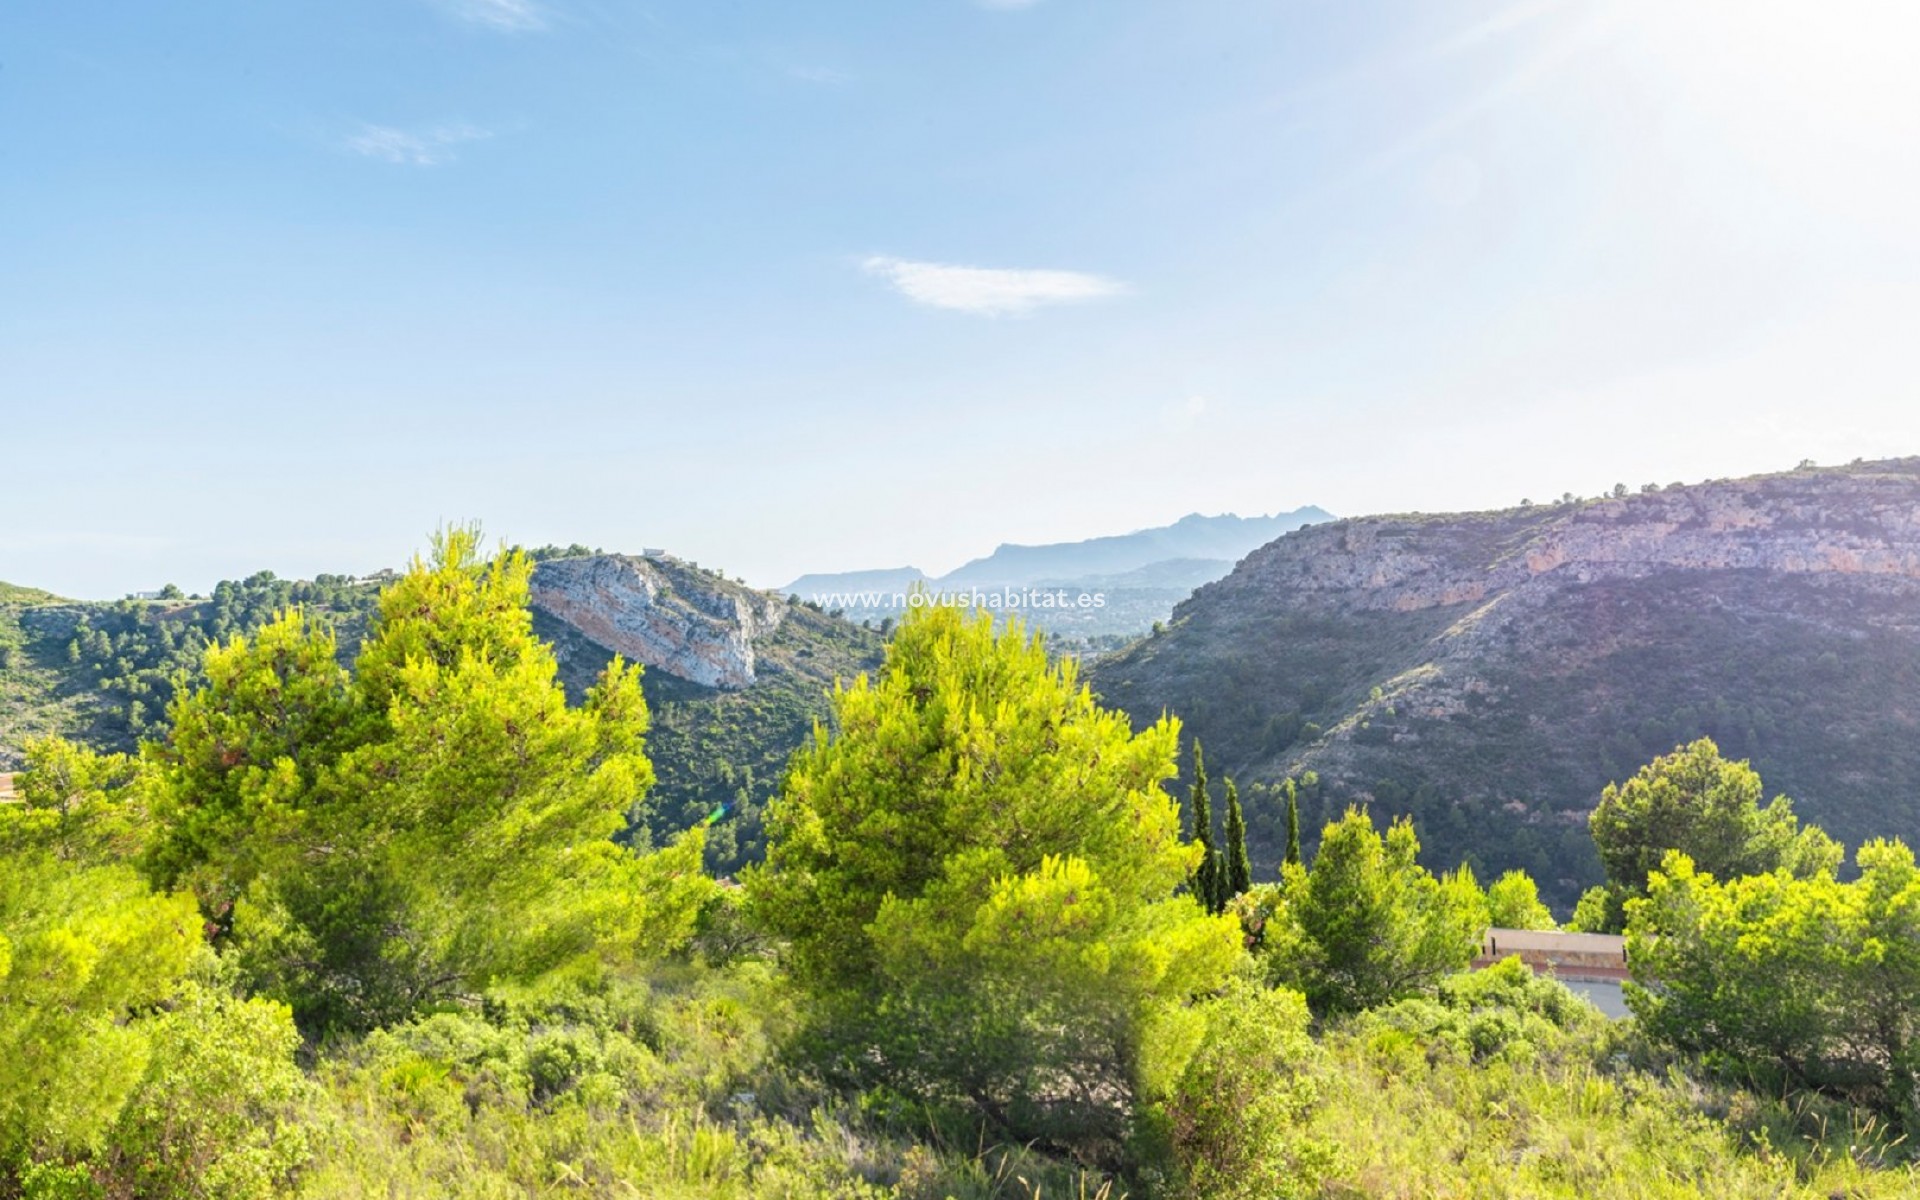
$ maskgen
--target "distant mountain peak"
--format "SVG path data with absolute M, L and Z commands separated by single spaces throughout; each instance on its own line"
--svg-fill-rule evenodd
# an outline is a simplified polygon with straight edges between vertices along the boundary
M 1170 525 L 1076 541 L 1041 544 L 1002 543 L 991 555 L 970 561 L 936 581 L 938 585 L 1028 584 L 1042 580 L 1116 576 L 1173 560 L 1219 560 L 1231 563 L 1274 538 L 1307 524 L 1332 519 L 1324 510 L 1312 506 L 1252 519 L 1230 514 L 1211 516 L 1192 512 Z
M 896 598 L 917 586 L 952 592 L 1039 588 L 1101 594 L 1098 606 L 1075 609 L 1072 616 L 1035 610 L 1021 614 L 1034 624 L 1061 633 L 1069 623 L 1080 636 L 1120 637 L 1142 632 L 1169 613 L 1173 603 L 1194 588 L 1223 576 L 1248 552 L 1301 525 L 1332 519 L 1322 508 L 1310 506 L 1260 517 L 1190 513 L 1169 525 L 1072 542 L 1033 544 L 1001 542 L 990 555 L 975 559 L 940 577 L 931 578 L 914 568 L 808 574 L 779 590 L 840 608 L 858 620 L 898 616 Z

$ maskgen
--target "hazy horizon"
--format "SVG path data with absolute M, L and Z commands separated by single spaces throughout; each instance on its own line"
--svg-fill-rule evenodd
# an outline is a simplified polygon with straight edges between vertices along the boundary
M 1069 541 L 1167 524 L 1186 513 L 1468 511 L 1646 482 L 1688 482 L 1920 451 L 1920 77 L 1905 62 L 1920 12 L 1893 0 L 1678 5 L 1632 0 L 1265 5 L 1099 0 L 643 7 L 588 0 L 410 0 L 127 7 L 81 1 L 0 11 L 0 413 L 7 429 L 0 579 L 90 598 L 272 570 L 288 578 L 397 565 L 449 520 L 518 542 L 665 547 L 765 586 L 803 574 L 910 564 L 937 575 L 1000 544 Z
M 1561 500 L 1560 493 L 1544 493 L 1472 509 L 1438 509 L 1430 508 L 1374 509 L 1361 512 L 1335 512 L 1310 503 L 1264 512 L 1236 513 L 1186 513 L 1155 524 L 1119 530 L 1096 530 L 1046 543 L 1002 541 L 982 546 L 953 561 L 930 567 L 918 562 L 879 563 L 873 562 L 809 569 L 778 580 L 746 577 L 726 563 L 702 559 L 697 547 L 634 543 L 591 547 L 606 553 L 636 555 L 652 547 L 728 577 L 744 577 L 749 585 L 764 590 L 782 590 L 807 576 L 833 576 L 915 569 L 936 580 L 1005 548 L 1073 543 L 1165 529 L 1189 518 L 1263 519 L 1316 507 L 1333 520 L 1411 513 L 1434 514 L 1495 511 L 1526 503 L 1549 505 Z M 143 580 L 118 592 L 93 594 L 65 591 L 37 580 L 0 575 L 0 583 L 39 588 L 70 599 L 91 601 L 112 600 L 174 584 L 190 594 L 206 594 L 219 581 L 241 579 L 266 568 L 282 579 L 312 579 L 317 573 L 367 575 L 385 568 L 402 569 L 417 556 L 426 554 L 433 530 L 429 530 L 390 561 L 354 563 L 351 567 L 323 563 L 309 570 L 285 572 L 269 564 L 236 569 L 202 582 L 189 583 L 170 576 L 163 580 Z M 488 543 L 528 547 L 576 544 L 578 539 L 559 538 L 547 543 L 506 535 L 479 522 Z M 1788 466 L 1777 469 L 1685 480 L 1646 480 L 1661 487 L 1702 485 L 1725 479 L 1787 472 Z M 1576 494 L 1582 501 L 1601 497 L 1607 488 Z M 1826 468 L 1850 465 L 1842 463 L 1819 463 Z M 475 523 L 463 518 L 454 524 Z

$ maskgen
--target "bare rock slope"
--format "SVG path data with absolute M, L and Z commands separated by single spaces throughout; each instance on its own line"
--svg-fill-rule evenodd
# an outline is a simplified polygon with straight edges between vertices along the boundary
M 735 690 L 755 683 L 756 644 L 778 628 L 788 607 L 781 599 L 682 565 L 670 559 L 603 555 L 551 560 L 538 565 L 532 583 L 532 606 L 569 626 L 587 638 L 628 659 L 703 686 Z

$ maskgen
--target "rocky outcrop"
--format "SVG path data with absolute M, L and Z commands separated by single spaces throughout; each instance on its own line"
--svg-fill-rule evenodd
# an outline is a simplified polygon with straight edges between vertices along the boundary
M 1599 501 L 1451 517 L 1373 517 L 1309 527 L 1255 551 L 1221 589 L 1343 594 L 1339 602 L 1365 608 L 1405 611 L 1483 601 L 1548 575 L 1558 582 L 1639 578 L 1662 571 L 1756 570 L 1788 574 L 1860 574 L 1920 580 L 1920 460 L 1902 460 L 1857 471 L 1808 471 L 1699 485 Z
M 532 585 L 532 606 L 568 626 L 591 641 L 626 658 L 706 687 L 735 690 L 751 686 L 756 680 L 756 642 L 771 634 L 786 616 L 786 604 L 777 597 L 734 584 L 668 559 L 606 555 L 545 561 L 535 569 Z

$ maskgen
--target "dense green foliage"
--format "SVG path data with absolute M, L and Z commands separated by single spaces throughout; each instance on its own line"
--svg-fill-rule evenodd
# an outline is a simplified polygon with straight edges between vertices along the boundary
M 1624 927 L 1625 904 L 1632 898 L 1644 894 L 1648 879 L 1672 850 L 1686 854 L 1702 871 L 1724 878 L 1783 870 L 1806 877 L 1838 867 L 1843 849 L 1817 827 L 1801 828 L 1788 799 L 1781 796 L 1762 806 L 1762 780 L 1747 762 L 1727 762 L 1711 739 L 1702 739 L 1654 760 L 1625 783 L 1608 785 L 1590 819 L 1592 835 L 1608 876 L 1605 916 L 1594 928 L 1617 933 Z
M 220 583 L 208 599 L 194 603 L 127 601 L 91 608 L 79 616 L 66 643 L 66 655 L 104 695 L 120 702 L 102 715 L 109 727 L 95 736 L 119 741 L 111 723 L 116 715 L 124 720 L 124 736 L 135 738 L 164 730 L 163 717 L 183 683 L 189 688 L 198 683 L 202 661 L 209 647 L 257 629 L 291 606 L 363 622 L 377 593 L 374 588 L 327 575 L 313 582 L 280 581 L 270 572 L 261 572 L 243 581 Z
M 198 943 L 198 917 L 190 897 L 152 895 L 134 870 L 124 866 L 73 866 L 41 852 L 10 853 L 0 882 L 0 986 L 5 988 L 0 1023 L 0 1157 L 10 1161 L 88 1151 L 100 1146 L 144 1069 L 147 1047 L 143 1029 L 131 1019 L 169 996 L 185 977 Z
M 19 776 L 19 806 L 0 810 L 0 851 L 47 850 L 60 860 L 81 865 L 106 865 L 130 859 L 144 847 L 147 825 L 144 808 L 129 802 L 124 789 L 134 776 L 135 764 L 127 755 L 100 755 L 56 737 L 32 739 L 27 746 L 29 770 Z
M 1246 840 L 1246 826 L 1243 809 L 1236 784 L 1230 778 L 1226 784 L 1225 840 L 1222 852 L 1223 865 L 1217 876 L 1219 908 L 1223 910 L 1233 898 L 1246 893 L 1252 885 L 1252 871 Z
M 1238 983 L 1199 1008 L 1204 1031 L 1196 1049 L 1165 1098 L 1149 1116 L 1163 1124 L 1178 1175 L 1177 1191 L 1200 1200 L 1284 1200 L 1315 1195 L 1337 1156 L 1331 1140 L 1306 1137 L 1303 1129 L 1318 1099 L 1323 1068 L 1321 1052 L 1308 1035 L 1309 1013 L 1299 993 Z
M 1156 1025 L 1186 1022 L 1185 999 L 1218 987 L 1238 956 L 1237 927 L 1176 892 L 1196 863 L 1195 849 L 1179 839 L 1177 810 L 1159 785 L 1173 773 L 1178 728 L 1168 720 L 1135 736 L 1123 716 L 1098 708 L 1068 663 L 1052 667 L 1038 641 L 944 607 L 910 617 L 895 637 L 878 681 L 862 678 L 835 696 L 836 729 L 797 756 L 772 817 L 769 856 L 746 880 L 755 912 L 787 945 L 792 976 L 808 995 L 835 1073 L 861 1083 L 885 1085 L 921 1102 L 967 1108 L 1003 1133 L 1024 1140 L 1039 1138 L 1106 1160 L 1124 1137 L 1127 1113 L 1144 1083 L 1143 1042 Z
M 1224 906 L 1223 889 L 1224 862 L 1216 840 L 1214 814 L 1203 749 L 1196 740 L 1193 750 L 1194 761 L 1193 781 L 1189 795 L 1190 838 L 1199 849 L 1199 860 L 1188 880 L 1189 890 L 1206 910 L 1212 913 L 1222 912 Z
M 1246 893 L 1252 887 L 1252 869 L 1247 846 L 1247 826 L 1236 783 L 1229 778 L 1225 785 L 1224 839 L 1216 828 L 1212 799 L 1201 745 L 1194 742 L 1194 780 L 1189 796 L 1189 835 L 1200 850 L 1200 861 L 1188 881 L 1188 889 L 1209 913 L 1224 913 L 1235 898 Z
M 58 734 L 104 750 L 132 751 L 140 738 L 164 735 L 168 709 L 178 695 L 203 681 L 203 657 L 209 648 L 236 635 L 252 633 L 292 605 L 335 625 L 345 654 L 357 645 L 376 600 L 377 585 L 324 575 L 313 581 L 287 581 L 263 571 L 243 580 L 221 582 L 207 598 L 185 598 L 174 588 L 170 599 L 81 604 L 23 591 L 0 595 L 0 767 L 36 735 Z
M 656 669 L 644 673 L 642 684 L 653 719 L 647 746 L 658 779 L 641 811 L 631 814 L 634 837 L 643 843 L 664 844 L 693 825 L 707 824 L 706 864 L 715 875 L 732 875 L 765 855 L 764 809 L 777 791 L 789 754 L 811 740 L 816 723 L 830 719 L 830 695 L 836 679 L 851 679 L 878 666 L 884 641 L 880 634 L 793 604 L 778 627 L 755 642 L 756 683 L 740 691 L 723 691 L 694 684 Z M 581 698 L 612 655 L 558 621 L 536 611 L 535 632 L 554 643 L 562 659 L 562 677 L 574 699 Z M 682 563 L 654 564 L 686 590 L 713 585 L 712 577 Z
M 309 1089 L 291 1057 L 299 1039 L 287 1008 L 269 1001 L 234 997 L 213 980 L 217 967 L 202 940 L 203 924 L 192 895 L 155 893 L 126 861 L 141 845 L 147 823 L 143 808 L 125 787 L 131 764 L 118 757 L 99 758 L 62 742 L 35 743 L 20 804 L 0 809 L 0 1194 L 12 1178 L 34 1195 L 112 1195 L 263 1198 L 281 1194 L 308 1152 L 309 1136 L 296 1122 L 296 1109 Z
M 1802 879 L 1784 868 L 1718 881 L 1675 850 L 1651 876 L 1645 897 L 1629 901 L 1629 955 L 1637 983 L 1628 999 L 1649 1036 L 1688 1052 L 1702 1053 L 1770 1087 L 1786 1084 L 1830 1089 L 1879 1105 L 1920 1132 L 1920 870 L 1907 846 L 1883 840 L 1859 848 L 1859 879 L 1843 884 L 1828 869 Z
M 1303 861 L 1303 850 L 1301 842 L 1301 822 L 1297 782 L 1289 778 L 1283 785 L 1285 809 L 1285 841 L 1281 865 L 1301 865 Z
M 291 606 L 333 631 L 340 665 L 349 667 L 369 629 L 380 583 L 323 575 L 312 581 L 287 581 L 262 571 L 246 580 L 222 582 L 209 598 L 76 604 L 22 588 L 0 593 L 0 770 L 34 737 L 56 733 L 104 750 L 131 751 L 139 738 L 164 739 L 174 696 L 205 683 L 205 652 L 237 635 L 252 637 Z M 646 801 L 629 814 L 629 841 L 663 846 L 694 825 L 707 825 L 706 862 L 714 874 L 731 874 L 764 854 L 762 813 L 778 784 L 787 757 L 828 714 L 828 694 L 836 678 L 849 678 L 878 664 L 883 637 L 873 632 L 795 605 L 779 628 L 756 642 L 758 680 L 740 692 L 717 691 L 653 670 L 641 682 L 653 720 L 648 752 L 658 778 Z M 614 656 L 565 625 L 536 610 L 535 633 L 556 647 L 568 696 L 579 703 Z M 718 577 L 675 561 L 658 565 L 689 591 L 714 586 Z M 525 552 L 530 562 L 599 552 L 579 545 L 541 547 Z
M 1264 949 L 1271 977 L 1301 988 L 1317 1013 L 1354 1012 L 1432 988 L 1444 976 L 1467 966 L 1488 923 L 1486 899 L 1466 869 L 1437 879 L 1418 863 L 1419 842 L 1410 824 L 1397 820 L 1383 837 L 1365 812 L 1351 810 L 1339 821 L 1326 828 L 1310 870 L 1287 866 L 1273 915 L 1264 922 Z
M 516 553 L 483 562 L 471 531 L 453 530 L 436 540 L 435 554 L 383 594 L 373 630 L 350 673 L 338 665 L 334 637 L 293 610 L 249 639 L 236 638 L 208 652 L 207 685 L 174 705 L 170 740 L 152 748 L 142 784 L 161 829 L 146 859 L 157 883 L 192 887 L 209 919 L 230 931 L 236 955 L 259 990 L 290 1002 L 309 1029 L 369 1028 L 503 980 L 535 978 L 589 954 L 629 952 L 644 940 L 673 941 L 701 897 L 668 897 L 662 880 L 697 868 L 698 838 L 650 863 L 611 841 L 653 780 L 642 746 L 649 718 L 636 671 L 614 661 L 578 707 L 567 706 L 550 649 L 533 636 L 526 604 L 530 562 Z
M 1524 930 L 1551 930 L 1557 927 L 1550 910 L 1541 902 L 1535 881 L 1521 871 L 1508 871 L 1487 888 L 1488 920 L 1491 927 Z

